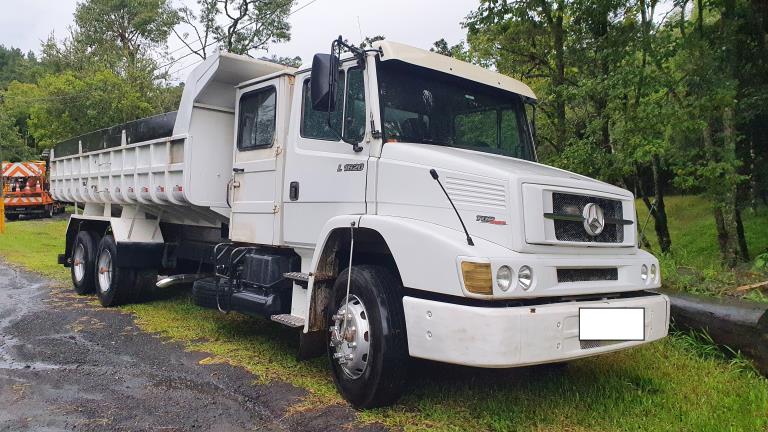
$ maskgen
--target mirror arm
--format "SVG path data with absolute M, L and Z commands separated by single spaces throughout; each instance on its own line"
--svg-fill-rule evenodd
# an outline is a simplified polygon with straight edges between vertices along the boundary
M 349 44 L 344 41 L 340 34 L 337 39 L 332 42 L 332 46 L 331 51 L 333 53 L 335 48 L 339 54 L 340 59 L 341 48 L 343 47 L 354 55 L 359 61 L 364 59 L 366 50 L 360 48 Z
M 359 63 L 364 63 L 365 51 L 352 45 L 347 44 L 343 39 L 341 35 L 331 43 L 331 57 L 335 54 L 339 60 L 339 67 L 341 64 L 341 51 L 342 47 L 353 53 L 358 60 Z M 331 107 L 335 97 L 336 84 L 328 87 L 335 92 L 328 97 L 328 109 L 327 126 L 337 137 L 337 138 L 346 143 L 352 145 L 354 152 L 361 152 L 363 149 L 358 143 L 346 138 L 333 127 L 331 123 Z M 333 70 L 333 68 L 329 68 L 329 83 L 335 83 L 338 75 L 339 70 Z M 342 122 L 343 120 L 343 102 L 342 104 Z
M 364 149 L 358 143 L 354 141 L 342 136 L 331 124 L 331 113 L 329 110 L 328 114 L 327 125 L 328 129 L 332 131 L 337 138 L 338 139 L 350 145 L 352 145 L 353 149 L 356 153 L 360 152 Z

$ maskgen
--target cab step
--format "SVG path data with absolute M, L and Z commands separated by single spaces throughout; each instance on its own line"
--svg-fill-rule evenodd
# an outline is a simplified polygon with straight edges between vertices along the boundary
M 293 281 L 298 284 L 306 287 L 310 278 L 310 277 L 314 276 L 315 282 L 321 282 L 331 280 L 335 278 L 331 275 L 323 273 L 314 273 L 290 272 L 285 274 L 284 272 L 283 277 Z
M 305 325 L 305 319 L 302 317 L 296 316 L 289 314 L 281 314 L 279 315 L 272 315 L 271 320 L 287 326 L 295 328 L 302 327 Z

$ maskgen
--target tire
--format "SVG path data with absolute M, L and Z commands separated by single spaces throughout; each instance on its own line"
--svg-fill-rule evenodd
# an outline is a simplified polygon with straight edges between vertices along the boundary
M 95 288 L 95 265 L 98 243 L 99 239 L 97 234 L 89 231 L 80 231 L 76 236 L 72 246 L 72 250 L 70 270 L 73 287 L 76 293 L 80 295 L 85 295 L 93 292 Z
M 52 205 L 48 206 L 46 206 L 44 216 L 46 218 L 52 218 L 54 215 L 54 206 Z
M 203 308 L 218 309 L 220 305 L 223 310 L 229 310 L 229 305 L 228 296 L 223 295 L 219 295 L 219 290 L 223 290 L 225 282 L 221 282 L 218 290 L 216 283 L 216 278 L 207 278 L 198 280 L 193 283 L 192 294 L 192 303 Z
M 356 408 L 361 409 L 384 406 L 394 403 L 401 395 L 406 379 L 409 359 L 400 283 L 394 275 L 384 267 L 372 265 L 360 265 L 353 267 L 350 290 L 350 309 L 357 331 L 349 335 L 356 344 L 353 348 L 346 342 L 339 343 L 343 325 L 343 302 L 346 292 L 348 270 L 343 271 L 336 280 L 326 320 L 328 331 L 326 346 L 335 384 L 342 396 Z M 348 351 L 352 353 L 352 360 L 344 365 L 335 357 Z
M 97 288 L 97 293 L 101 304 L 105 307 L 113 307 L 135 301 L 140 293 L 140 289 L 137 285 L 137 274 L 134 269 L 122 267 L 118 267 L 114 265 L 117 257 L 116 244 L 112 235 L 106 235 L 100 240 L 95 263 L 94 274 L 95 284 Z

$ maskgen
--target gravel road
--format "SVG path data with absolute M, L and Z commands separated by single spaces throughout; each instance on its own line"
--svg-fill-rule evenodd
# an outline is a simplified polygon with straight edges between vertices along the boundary
M 180 344 L 166 342 L 137 328 L 130 315 L 118 311 L 98 308 L 88 302 L 93 298 L 81 298 L 53 288 L 50 281 L 0 263 L 0 431 L 57 431 L 62 430 L 109 431 L 302 431 L 381 430 L 379 426 L 355 424 L 354 412 L 346 406 L 334 406 L 286 414 L 305 392 L 286 383 L 254 384 L 255 377 L 243 369 L 227 365 L 199 365 L 206 354 L 185 352 Z

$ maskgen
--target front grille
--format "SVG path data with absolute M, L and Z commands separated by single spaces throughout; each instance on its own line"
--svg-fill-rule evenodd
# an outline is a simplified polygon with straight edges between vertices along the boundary
M 561 193 L 552 193 L 553 214 L 566 215 L 581 215 L 584 208 L 588 203 L 594 203 L 600 206 L 603 210 L 605 218 L 620 220 L 624 217 L 621 201 L 609 199 Z M 558 241 L 605 243 L 622 243 L 624 239 L 624 230 L 622 225 L 608 222 L 601 233 L 596 236 L 590 236 L 584 228 L 582 221 L 554 220 L 555 236 Z
M 557 269 L 557 274 L 558 282 L 572 282 L 595 281 L 613 281 L 618 280 L 618 272 L 617 268 L 587 268 L 583 269 Z

